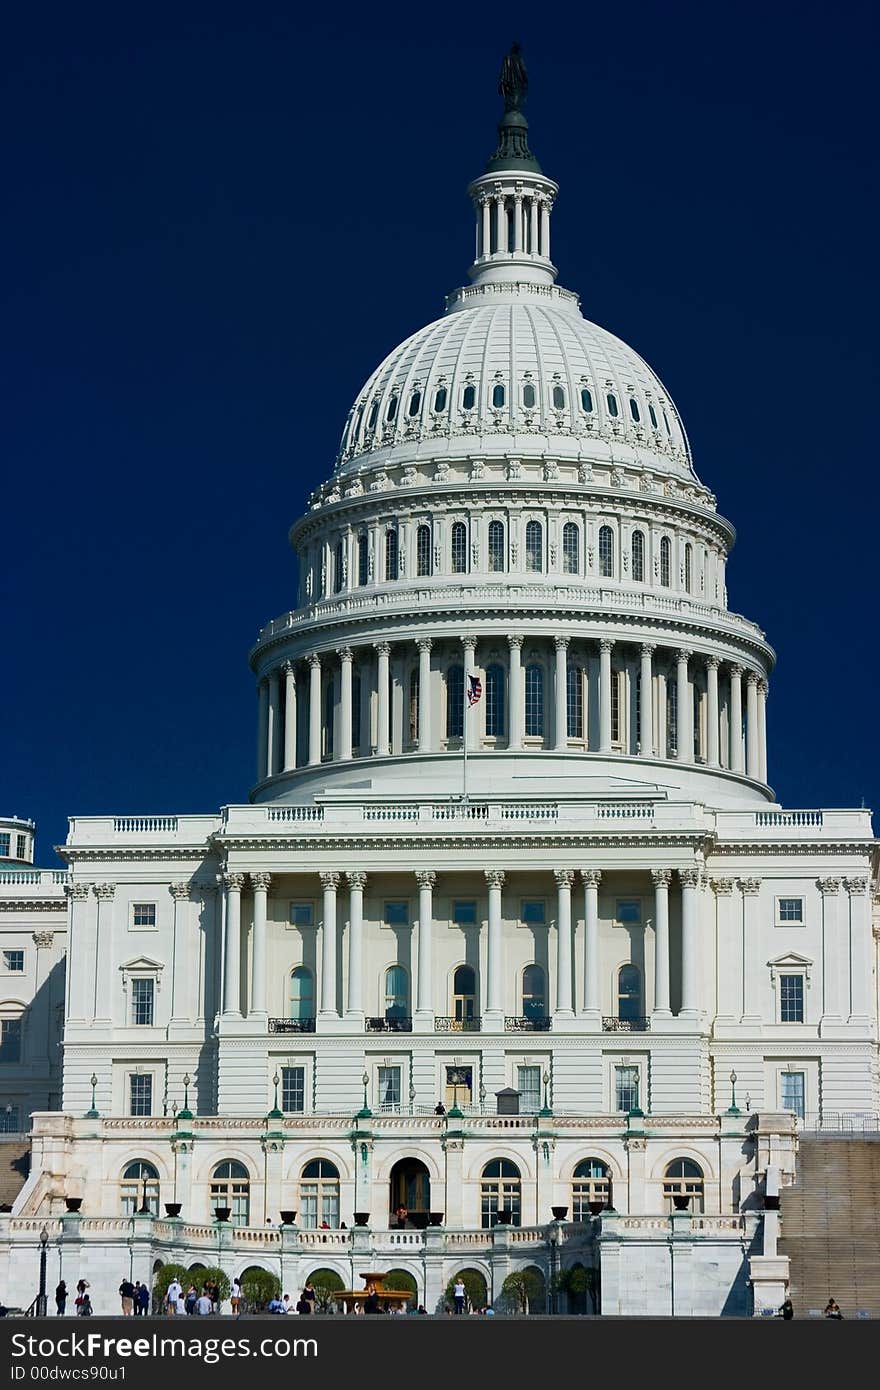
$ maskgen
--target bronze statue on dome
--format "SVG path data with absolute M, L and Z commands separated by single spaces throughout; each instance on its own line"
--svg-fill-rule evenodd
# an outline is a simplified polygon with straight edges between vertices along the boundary
M 525 66 L 521 56 L 521 48 L 519 42 L 513 42 L 510 51 L 503 59 L 499 78 L 498 92 L 504 97 L 506 111 L 519 110 L 525 102 L 528 86 L 528 78 Z

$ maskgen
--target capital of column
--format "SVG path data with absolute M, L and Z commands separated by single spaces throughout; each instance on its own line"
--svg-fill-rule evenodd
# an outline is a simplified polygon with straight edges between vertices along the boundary
M 708 669 L 717 670 L 721 666 L 720 658 L 716 656 L 708 656 L 705 660 L 706 668 Z
M 731 663 L 729 666 L 730 676 L 736 678 L 741 678 L 743 674 L 744 669 L 742 665 L 735 663 Z
M 94 885 L 95 896 L 101 901 L 111 901 L 115 896 L 116 884 L 111 882 L 105 882 Z
M 655 886 L 669 885 L 672 875 L 671 869 L 665 868 L 655 868 L 650 871 L 652 881 Z
M 710 885 L 717 896 L 728 896 L 732 895 L 734 887 L 734 880 L 729 878 L 710 879 Z
M 67 896 L 74 901 L 85 901 L 89 896 L 92 885 L 87 883 L 80 883 L 64 884 L 64 891 Z
M 828 877 L 830 878 L 821 879 L 817 881 L 818 888 L 823 895 L 835 895 L 839 892 L 840 882 L 840 878 Z
M 574 871 L 569 869 L 558 869 L 553 871 L 555 880 L 558 887 L 571 887 L 574 880 Z
M 583 884 L 587 887 L 598 887 L 601 881 L 602 875 L 601 870 L 592 869 L 582 870 L 580 872 Z
M 743 894 L 747 896 L 754 896 L 759 893 L 761 886 L 761 880 L 758 878 L 745 878 L 739 880 L 740 888 Z
M 615 644 L 613 639 L 603 638 L 599 640 L 598 644 L 600 652 L 605 652 L 609 653 L 612 651 Z
M 353 652 L 352 647 L 347 647 L 338 648 L 336 653 L 341 663 L 351 663 L 353 659 Z
M 285 676 L 293 675 L 295 671 L 295 663 L 290 660 L 286 660 L 281 664 L 281 669 Z
M 169 884 L 169 890 L 173 898 L 178 901 L 186 900 L 189 896 L 190 892 L 190 883 L 187 881 L 180 881 Z
M 643 657 L 652 657 L 657 648 L 655 643 L 642 643 L 640 646 L 640 652 Z
M 765 679 L 761 679 L 759 682 L 759 690 L 766 699 L 769 693 L 769 682 Z
M 307 658 L 307 664 L 311 669 L 320 668 L 321 662 L 321 658 L 318 653 L 312 652 Z
M 241 891 L 245 884 L 246 875 L 242 872 L 230 872 L 226 871 L 221 876 L 222 881 L 227 890 L 234 891 Z
M 556 635 L 554 638 L 554 646 L 557 651 L 564 650 L 568 648 L 571 639 L 567 636 L 561 635 Z
M 51 931 L 34 931 L 32 934 L 32 939 L 37 949 L 48 948 L 54 944 L 54 933 Z
M 429 870 L 415 871 L 415 875 L 419 888 L 428 888 L 433 889 L 436 882 L 436 872 Z
M 337 889 L 341 876 L 339 872 L 333 871 L 320 872 L 319 876 L 323 889 Z
M 374 648 L 377 654 L 381 656 L 390 656 L 391 644 L 385 641 L 382 641 L 374 644 Z
M 508 635 L 507 639 L 509 648 L 512 650 L 518 650 L 522 648 L 524 639 L 522 635 Z
M 461 637 L 462 646 L 466 649 L 475 650 L 477 639 L 474 635 L 466 635 Z
M 683 648 L 676 651 L 676 661 L 681 662 L 688 663 L 693 653 L 690 649 L 685 649 Z
M 868 880 L 864 877 L 857 877 L 855 878 L 845 878 L 844 883 L 847 893 L 851 896 L 867 894 L 868 888 Z
M 760 679 L 757 673 L 752 670 L 747 671 L 746 681 L 748 686 L 753 686 L 757 687 L 760 683 Z
M 487 885 L 491 888 L 502 888 L 506 877 L 505 871 L 501 870 L 486 870 L 484 872 Z
M 433 639 L 429 637 L 421 637 L 416 639 L 416 645 L 419 652 L 430 652 L 433 645 Z
M 272 877 L 271 873 L 259 871 L 261 872 L 251 872 L 250 877 L 252 887 L 256 890 L 268 891 L 271 885 Z
M 700 871 L 695 868 L 681 868 L 677 870 L 680 883 L 683 887 L 698 887 L 700 882 Z
M 352 871 L 346 873 L 346 879 L 350 888 L 363 890 L 366 885 L 367 879 L 367 873 L 360 871 Z

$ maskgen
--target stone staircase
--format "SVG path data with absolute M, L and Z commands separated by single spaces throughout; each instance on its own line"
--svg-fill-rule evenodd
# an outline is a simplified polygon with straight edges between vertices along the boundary
M 800 1137 L 796 1184 L 781 1191 L 779 1253 L 790 1258 L 790 1294 L 797 1318 L 819 1315 L 832 1294 L 848 1319 L 863 1315 L 880 1319 L 880 1138 L 860 1139 L 830 1136 Z

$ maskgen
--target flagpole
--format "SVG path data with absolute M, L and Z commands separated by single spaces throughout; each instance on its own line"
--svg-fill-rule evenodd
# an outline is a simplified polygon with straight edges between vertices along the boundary
M 462 802 L 467 803 L 467 758 L 468 732 L 467 721 L 469 705 L 469 671 L 466 659 L 463 669 L 463 702 L 462 727 L 463 765 Z

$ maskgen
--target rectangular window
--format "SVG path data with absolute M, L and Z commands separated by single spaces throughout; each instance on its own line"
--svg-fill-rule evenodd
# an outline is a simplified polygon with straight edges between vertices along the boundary
M 783 1110 L 792 1111 L 802 1120 L 805 1116 L 805 1073 L 782 1071 L 781 1076 L 781 1105 Z
M 622 899 L 616 901 L 615 922 L 619 925 L 640 925 L 642 921 L 642 910 L 641 899 Z
M 639 1083 L 639 1068 L 635 1066 L 615 1066 L 615 1107 L 618 1112 L 627 1112 L 638 1107 Z
M 26 859 L 26 836 L 22 834 L 17 834 L 17 842 L 16 857 L 21 860 Z
M 677 755 L 678 745 L 677 719 L 678 699 L 677 679 L 672 675 L 666 684 L 667 702 L 667 755 L 672 757 Z
M 14 973 L 22 973 L 24 969 L 25 955 L 24 950 L 3 950 L 3 963 L 5 970 Z
M 535 1113 L 541 1108 L 541 1066 L 527 1065 L 517 1067 L 517 1088 L 520 1093 L 520 1113 Z
M 567 737 L 579 739 L 583 737 L 583 669 L 575 665 L 569 665 L 567 669 L 567 689 L 566 693 L 567 707 Z
M 20 1062 L 21 1050 L 21 1018 L 0 1020 L 0 1062 L 15 1063 Z
M 522 903 L 522 920 L 524 924 L 537 925 L 544 925 L 546 921 L 546 906 L 544 900 L 524 900 Z
M 286 1113 L 304 1113 L 305 1107 L 305 1068 L 301 1066 L 281 1068 L 281 1109 Z
M 804 977 L 800 974 L 782 974 L 780 978 L 780 1018 L 783 1023 L 789 1022 L 804 1023 Z
M 409 924 L 409 905 L 407 901 L 394 901 L 384 903 L 384 924 L 390 926 L 401 925 L 405 926 Z
M 453 920 L 456 925 L 472 925 L 476 924 L 477 918 L 475 901 L 456 901 L 453 905 Z
M 151 929 L 156 927 L 156 903 L 132 903 L 132 927 L 143 929 Z
M 622 741 L 621 726 L 621 682 L 623 673 L 619 671 L 611 671 L 611 740 L 613 744 L 618 744 Z
M 6 858 L 10 857 L 10 850 L 11 838 L 10 833 L 4 832 L 0 832 L 0 857 Z
M 152 1075 L 136 1074 L 130 1074 L 129 1078 L 130 1094 L 130 1108 L 129 1112 L 131 1116 L 150 1116 L 152 1112 L 152 1099 L 153 1079 Z
M 378 1071 L 378 1091 L 380 1111 L 394 1111 L 399 1108 L 401 1101 L 401 1068 L 397 1066 L 379 1066 Z
M 154 995 L 155 983 L 152 978 L 133 978 L 132 983 L 132 1024 L 143 1026 L 152 1026 L 154 1021 Z
M 777 908 L 776 925 L 804 925 L 804 901 L 802 897 L 781 897 L 776 900 Z
M 14 1106 L 10 1103 L 4 1108 L 0 1108 L 0 1132 L 10 1133 L 14 1133 L 19 1131 L 21 1127 L 20 1120 L 20 1111 L 18 1106 Z
M 294 927 L 309 927 L 314 925 L 314 908 L 312 902 L 300 901 L 290 903 L 289 912 L 289 924 Z

